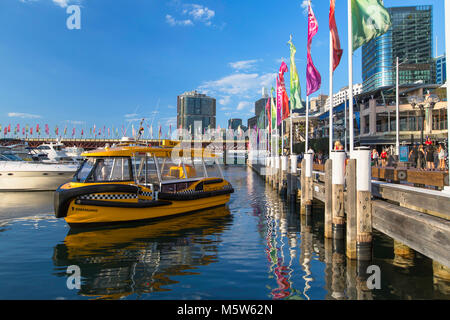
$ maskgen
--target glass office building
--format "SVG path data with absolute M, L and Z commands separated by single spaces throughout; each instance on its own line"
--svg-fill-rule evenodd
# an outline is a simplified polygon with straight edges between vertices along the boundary
M 388 8 L 391 15 L 392 26 L 388 32 L 364 45 L 362 48 L 362 68 L 363 92 L 369 92 L 382 88 L 395 86 L 395 72 L 396 58 L 398 57 L 401 64 L 399 71 L 399 84 L 405 84 L 419 83 L 428 84 L 435 83 L 435 64 L 432 55 L 432 6 L 418 6 L 414 7 L 398 7 Z
M 216 99 L 203 94 L 201 94 L 196 91 L 186 92 L 177 97 L 177 127 L 189 130 L 194 134 L 195 122 L 197 121 L 201 122 L 201 132 L 203 133 L 205 129 L 210 128 L 212 129 L 216 127 Z
M 443 55 L 436 58 L 436 83 L 439 84 L 444 84 L 446 81 L 446 57 L 447 56 Z

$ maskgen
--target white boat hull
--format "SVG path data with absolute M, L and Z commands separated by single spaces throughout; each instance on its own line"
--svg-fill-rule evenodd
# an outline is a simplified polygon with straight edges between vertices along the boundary
M 64 183 L 71 181 L 73 176 L 77 169 L 77 167 L 72 165 L 51 165 L 23 162 L 19 162 L 15 163 L 6 163 L 0 164 L 0 191 L 50 191 L 55 190 Z

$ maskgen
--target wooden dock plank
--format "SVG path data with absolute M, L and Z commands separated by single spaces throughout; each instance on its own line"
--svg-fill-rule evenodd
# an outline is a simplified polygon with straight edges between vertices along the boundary
M 450 221 L 418 212 L 410 209 L 391 204 L 381 200 L 376 200 L 372 202 L 373 227 L 383 233 L 396 240 L 400 241 L 415 250 L 436 261 L 450 268 Z

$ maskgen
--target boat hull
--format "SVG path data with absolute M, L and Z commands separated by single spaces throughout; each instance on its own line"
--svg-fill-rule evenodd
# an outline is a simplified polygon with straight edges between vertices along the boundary
M 66 172 L 68 171 L 40 172 L 29 172 L 25 171 L 21 172 L 6 172 L 0 171 L 0 191 L 54 191 L 61 185 L 71 180 L 75 172 L 75 171 Z
M 70 203 L 65 220 L 72 227 L 80 227 L 104 225 L 132 222 L 139 221 L 157 220 L 171 217 L 211 208 L 222 206 L 226 204 L 230 198 L 230 194 L 227 194 L 194 200 L 180 201 L 171 201 L 162 205 L 154 206 L 146 208 L 131 207 L 110 205 L 93 205 L 79 204 L 74 200 Z

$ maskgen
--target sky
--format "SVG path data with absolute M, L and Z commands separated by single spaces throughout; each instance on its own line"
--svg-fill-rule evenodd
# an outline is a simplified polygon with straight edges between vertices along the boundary
M 58 125 L 60 132 L 66 127 L 70 136 L 74 127 L 78 137 L 82 128 L 87 133 L 94 125 L 98 128 L 119 128 L 120 134 L 126 131 L 130 135 L 132 125 L 137 127 L 141 119 L 145 117 L 145 126 L 152 124 L 154 137 L 160 124 L 166 133 L 170 125 L 176 129 L 177 96 L 187 91 L 197 90 L 217 99 L 216 124 L 225 129 L 229 118 L 242 118 L 244 123 L 254 115 L 254 102 L 261 97 L 262 87 L 275 87 L 276 75 L 283 59 L 289 66 L 289 47 L 287 43 L 291 34 L 297 50 L 296 63 L 300 79 L 303 99 L 305 99 L 306 69 L 307 19 L 304 0 L 271 1 L 267 0 L 166 0 L 0 0 L 0 125 L 23 126 L 49 125 L 51 134 Z M 309 97 L 329 93 L 329 35 L 328 22 L 329 0 L 312 0 L 313 9 L 319 24 L 319 30 L 312 43 L 312 59 L 322 78 L 321 89 Z M 347 0 L 336 0 L 336 21 L 344 54 L 334 74 L 334 93 L 348 84 L 347 60 Z M 384 0 L 386 7 L 433 4 L 433 48 L 437 40 L 437 52 L 440 56 L 445 51 L 444 32 L 444 0 L 424 0 L 416 1 Z M 79 5 L 81 16 L 80 29 L 69 29 L 66 22 L 72 14 L 66 10 L 72 5 Z M 354 83 L 361 83 L 361 48 L 353 54 Z M 289 88 L 289 73 L 285 73 L 286 84 Z

